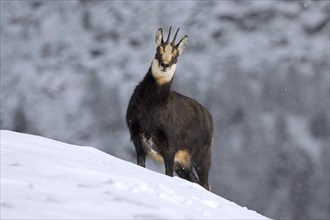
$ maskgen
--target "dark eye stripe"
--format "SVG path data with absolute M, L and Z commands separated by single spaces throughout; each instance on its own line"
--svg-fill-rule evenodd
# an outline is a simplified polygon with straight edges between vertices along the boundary
M 164 48 L 161 46 L 160 45 L 157 49 L 157 53 L 163 53 L 164 52 Z
M 172 60 L 170 61 L 170 65 L 172 65 L 176 63 L 177 62 L 177 58 L 176 57 L 172 57 Z

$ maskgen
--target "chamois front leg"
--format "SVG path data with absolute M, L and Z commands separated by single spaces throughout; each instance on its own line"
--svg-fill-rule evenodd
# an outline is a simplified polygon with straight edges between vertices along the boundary
M 140 153 L 138 154 L 137 155 L 137 164 L 143 167 L 145 167 L 145 154 Z
M 137 164 L 143 167 L 145 167 L 145 161 L 146 153 L 142 146 L 141 133 L 141 128 L 140 123 L 134 120 L 130 119 L 128 119 L 127 122 L 130 132 L 131 136 L 131 140 L 132 140 L 136 151 L 137 159 Z M 129 113 L 126 114 L 130 115 Z M 129 117 L 128 115 L 127 117 Z
M 142 146 L 140 137 L 134 137 L 133 139 L 133 143 L 135 147 L 136 151 L 137 159 L 137 164 L 143 167 L 145 167 L 145 160 L 146 154 Z

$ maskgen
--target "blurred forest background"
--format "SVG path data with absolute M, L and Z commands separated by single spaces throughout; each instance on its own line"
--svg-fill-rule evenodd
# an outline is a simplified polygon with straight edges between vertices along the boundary
M 188 47 L 179 59 L 173 89 L 196 99 L 211 111 L 215 126 L 215 136 L 210 180 L 213 192 L 267 216 L 279 219 L 329 219 L 329 11 L 329 1 L 276 1 L 272 0 L 256 1 L 182 1 L 176 2 L 154 1 L 1 1 L 1 128 L 34 134 L 80 145 L 90 145 L 116 156 L 135 163 L 135 151 L 125 124 L 125 115 L 128 102 L 134 88 L 148 70 L 155 53 L 155 31 L 162 26 L 166 35 L 170 25 L 175 29 L 181 26 L 180 37 L 189 34 Z M 154 167 L 162 172 L 163 167 L 147 160 L 147 168 Z

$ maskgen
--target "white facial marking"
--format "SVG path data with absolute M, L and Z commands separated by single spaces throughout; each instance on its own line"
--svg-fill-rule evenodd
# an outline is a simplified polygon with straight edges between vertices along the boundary
M 157 59 L 154 59 L 152 63 L 152 74 L 153 76 L 156 80 L 159 85 L 161 85 L 170 82 L 172 79 L 176 69 L 176 64 L 174 64 L 169 68 L 165 71 L 162 70 Z
M 163 54 L 162 55 L 163 60 L 166 62 L 170 62 L 170 61 L 172 58 L 172 48 L 170 44 L 169 44 L 165 46 L 165 49 Z

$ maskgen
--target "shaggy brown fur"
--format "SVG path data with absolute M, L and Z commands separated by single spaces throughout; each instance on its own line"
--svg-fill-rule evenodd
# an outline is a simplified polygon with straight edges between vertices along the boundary
M 174 44 L 177 32 L 172 43 L 169 43 L 169 34 L 166 42 L 163 42 L 162 35 L 162 29 L 158 29 L 156 36 L 157 50 L 154 61 L 144 78 L 135 89 L 128 106 L 126 118 L 131 137 L 135 147 L 137 155 L 137 163 L 145 168 L 145 156 L 148 155 L 153 159 L 165 162 L 166 175 L 173 176 L 174 171 L 182 178 L 198 183 L 209 190 L 208 176 L 211 160 L 211 149 L 213 133 L 213 126 L 211 114 L 200 104 L 195 100 L 178 93 L 170 90 L 178 57 L 182 52 L 188 39 L 186 35 L 177 45 Z M 155 71 L 160 71 L 156 75 Z

